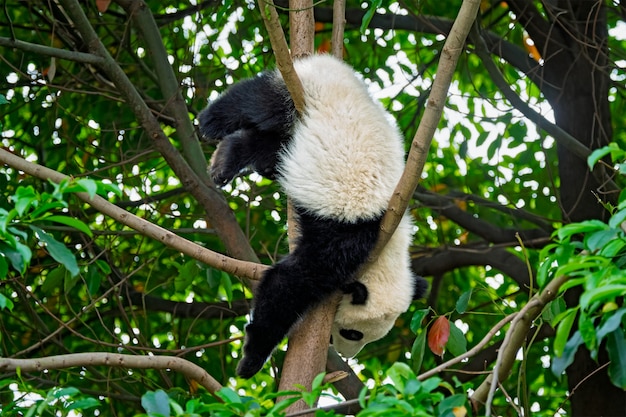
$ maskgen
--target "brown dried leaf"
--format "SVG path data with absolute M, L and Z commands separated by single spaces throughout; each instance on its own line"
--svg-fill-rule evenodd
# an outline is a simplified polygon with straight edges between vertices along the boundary
M 446 316 L 440 316 L 435 320 L 430 329 L 428 333 L 428 345 L 430 349 L 434 354 L 439 356 L 443 356 L 445 346 L 448 341 L 450 334 L 450 324 Z

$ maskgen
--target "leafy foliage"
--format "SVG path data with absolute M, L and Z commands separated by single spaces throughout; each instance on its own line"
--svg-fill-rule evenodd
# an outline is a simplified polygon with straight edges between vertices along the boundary
M 93 30 L 133 88 L 124 89 L 97 64 L 84 61 L 92 49 L 59 2 L 6 0 L 0 28 L 3 50 L 0 64 L 0 124 L 3 149 L 74 178 L 57 185 L 31 177 L 11 167 L 0 166 L 0 358 L 30 359 L 64 353 L 107 351 L 144 355 L 177 355 L 192 360 L 226 386 L 217 395 L 223 403 L 177 373 L 94 367 L 0 375 L 1 414 L 66 415 L 69 403 L 85 415 L 97 408 L 101 415 L 237 415 L 282 414 L 289 402 L 276 402 L 276 386 L 285 348 L 281 346 L 265 369 L 249 382 L 233 378 L 250 303 L 250 290 L 239 278 L 215 269 L 107 218 L 73 196 L 78 192 L 97 193 L 125 210 L 214 251 L 230 253 L 245 247 L 265 264 L 279 260 L 286 251 L 286 200 L 273 181 L 246 175 L 220 193 L 210 187 L 202 197 L 222 199 L 224 211 L 209 210 L 172 161 L 185 162 L 201 179 L 214 144 L 203 144 L 201 151 L 184 151 L 196 139 L 173 109 L 180 104 L 190 119 L 230 84 L 275 66 L 255 2 L 148 2 L 157 30 L 148 36 L 119 2 L 80 2 Z M 478 36 L 487 43 L 506 88 L 499 86 L 476 51 L 480 42 L 472 38 L 456 72 L 453 87 L 410 210 L 416 221 L 413 251 L 413 270 L 431 280 L 430 298 L 416 301 L 387 337 L 367 346 L 351 364 L 370 390 L 361 392 L 362 415 L 460 415 L 471 412 L 464 393 L 481 385 L 484 371 L 493 366 L 504 332 L 495 336 L 476 358 L 457 364 L 438 378 L 418 382 L 416 375 L 477 345 L 501 318 L 518 311 L 537 290 L 562 273 L 571 277 L 565 289 L 581 291 L 580 304 L 567 306 L 561 297 L 545 310 L 514 364 L 513 377 L 502 384 L 492 404 L 499 415 L 551 415 L 561 408 L 569 412 L 567 380 L 562 375 L 577 349 L 588 348 L 597 359 L 608 349 L 610 380 L 624 388 L 624 286 L 623 267 L 625 196 L 604 203 L 611 219 L 584 213 L 584 221 L 567 224 L 574 207 L 566 206 L 563 196 L 574 189 L 581 207 L 596 206 L 596 197 L 561 178 L 559 167 L 567 167 L 575 177 L 587 178 L 588 171 L 563 159 L 562 140 L 539 129 L 553 119 L 564 130 L 591 139 L 582 129 L 590 126 L 608 137 L 592 139 L 598 144 L 612 143 L 590 154 L 591 167 L 612 157 L 618 173 L 624 174 L 626 131 L 623 54 L 626 41 L 617 31 L 623 19 L 617 4 L 607 4 L 606 21 L 562 23 L 567 28 L 608 27 L 607 63 L 578 71 L 570 55 L 560 56 L 563 45 L 592 45 L 581 36 L 560 41 L 554 56 L 540 57 L 546 48 L 529 49 L 529 40 L 542 41 L 527 30 L 524 11 L 536 8 L 535 22 L 543 17 L 548 3 L 532 2 L 522 11 L 513 2 L 482 2 Z M 414 134 L 427 101 L 445 36 L 461 1 L 382 2 L 348 2 L 344 54 L 395 117 L 408 142 Z M 329 5 L 320 2 L 315 43 L 321 52 L 330 43 Z M 136 91 L 159 129 L 153 131 L 126 98 Z M 528 117 L 506 98 L 511 91 L 547 118 Z M 167 96 L 160 73 L 173 69 L 180 100 Z M 566 78 L 578 87 L 563 86 L 559 92 L 580 94 L 577 100 L 558 101 L 550 88 Z M 593 80 L 606 76 L 610 89 L 603 97 L 589 96 Z M 311 402 L 328 388 L 317 379 L 313 391 L 297 396 Z M 183 157 L 161 149 L 154 135 L 162 133 Z M 572 103 L 598 103 L 598 108 L 571 111 Z M 425 348 L 431 336 L 439 339 L 437 355 Z M 448 323 L 449 332 L 431 331 L 435 320 Z M 230 220 L 236 225 L 244 239 L 221 227 Z M 167 53 L 164 61 L 152 50 L 155 39 Z M 612 178 L 622 190 L 623 176 Z M 285 12 L 280 21 L 289 29 Z
M 616 207 L 611 208 L 611 216 L 607 223 L 596 219 L 565 225 L 554 234 L 556 242 L 545 247 L 542 256 L 544 260 L 539 270 L 538 283 L 542 285 L 555 276 L 567 276 L 571 279 L 561 288 L 562 292 L 577 287 L 580 292 L 580 303 L 574 307 L 566 308 L 560 302 L 555 302 L 551 322 L 553 326 L 557 326 L 554 348 L 555 356 L 551 368 L 555 376 L 560 376 L 573 361 L 578 348 L 584 344 L 594 359 L 598 357 L 598 350 L 606 347 L 610 359 L 609 374 L 613 383 L 622 389 L 626 389 L 626 322 L 624 318 L 626 308 L 623 304 L 623 298 L 626 293 L 626 275 L 624 268 L 626 261 L 626 236 L 624 227 L 626 216 L 626 195 L 622 194 Z M 621 161 L 617 165 L 620 173 L 624 174 L 620 169 L 626 153 L 613 144 L 595 151 L 589 158 L 589 164 L 591 168 L 603 157 L 610 153 L 614 160 Z

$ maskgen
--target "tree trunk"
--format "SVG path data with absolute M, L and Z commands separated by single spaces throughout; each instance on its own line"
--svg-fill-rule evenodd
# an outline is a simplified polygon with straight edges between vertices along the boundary
M 540 69 L 544 85 L 539 85 L 554 110 L 556 123 L 590 149 L 596 149 L 609 143 L 612 137 L 611 117 L 608 99 L 609 79 L 606 8 L 603 2 L 561 0 L 546 5 L 548 20 L 537 24 L 537 15 L 524 4 L 525 9 L 520 9 L 521 2 L 516 2 L 519 13 L 529 12 L 525 20 L 525 26 L 542 48 L 543 65 Z M 608 360 L 606 353 L 600 353 L 598 363 L 592 360 L 584 346 L 579 349 L 574 362 L 567 370 L 568 383 L 572 416 L 626 416 L 626 393 L 612 384 L 605 368 L 596 372 Z M 562 145 L 557 143 L 560 184 L 560 202 L 564 220 L 574 222 L 590 219 L 606 219 L 609 214 L 597 199 L 610 200 L 616 197 L 604 193 L 600 184 L 591 174 L 586 161 L 575 155 Z M 570 306 L 578 304 L 580 292 L 570 290 L 566 295 L 566 301 Z

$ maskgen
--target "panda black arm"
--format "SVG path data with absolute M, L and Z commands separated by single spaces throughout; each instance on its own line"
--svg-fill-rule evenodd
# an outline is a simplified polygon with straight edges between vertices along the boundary
M 356 305 L 363 305 L 366 303 L 368 296 L 368 291 L 366 286 L 362 283 L 358 281 L 355 281 L 350 283 L 343 286 L 342 291 L 346 294 L 351 294 L 352 298 L 351 304 Z

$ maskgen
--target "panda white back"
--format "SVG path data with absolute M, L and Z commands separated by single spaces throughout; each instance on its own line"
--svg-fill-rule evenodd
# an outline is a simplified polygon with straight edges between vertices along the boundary
M 402 173 L 404 165 L 403 141 L 395 124 L 379 103 L 371 97 L 363 81 L 358 78 L 351 67 L 328 55 L 315 55 L 295 61 L 295 69 L 303 85 L 305 102 L 305 112 L 295 124 L 292 138 L 279 158 L 279 180 L 287 195 L 294 201 L 317 215 L 348 222 L 380 216 L 385 209 Z

